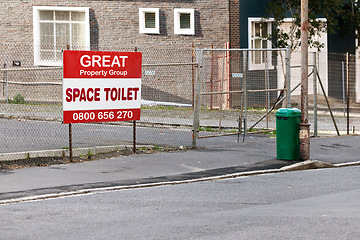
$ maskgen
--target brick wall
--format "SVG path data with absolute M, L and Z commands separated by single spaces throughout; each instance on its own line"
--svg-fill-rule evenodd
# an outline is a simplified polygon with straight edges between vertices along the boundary
M 193 43 L 196 46 L 207 47 L 213 44 L 216 46 L 224 46 L 225 43 L 230 41 L 229 32 L 229 0 L 218 0 L 166 1 L 127 1 L 123 0 L 113 1 L 76 1 L 54 0 L 2 0 L 0 4 L 0 34 L 1 42 L 12 43 L 33 43 L 32 6 L 41 6 L 90 7 L 91 44 L 93 48 L 120 47 L 141 47 L 145 46 L 164 47 L 191 47 Z M 196 22 L 195 26 L 196 36 L 174 35 L 174 16 L 173 12 L 174 8 L 190 8 L 195 10 L 195 16 Z M 143 34 L 139 34 L 139 8 L 160 8 L 160 35 Z M 231 3 L 236 1 L 230 0 Z
M 193 56 L 191 52 L 192 46 L 202 48 L 211 47 L 222 48 L 232 39 L 237 43 L 238 25 L 238 1 L 232 0 L 219 0 L 147 1 L 143 0 L 89 1 L 43 0 L 2 0 L 0 4 L 0 44 L 12 45 L 10 48 L 6 45 L 7 52 L 0 53 L 1 65 L 7 60 L 7 66 L 11 66 L 12 60 L 20 60 L 23 67 L 30 67 L 33 63 L 33 6 L 90 7 L 90 41 L 92 50 L 122 50 L 133 51 L 136 46 L 142 52 L 144 63 L 191 62 Z M 194 69 L 190 65 L 163 69 L 151 67 L 144 70 L 156 70 L 156 76 L 143 76 L 143 94 L 147 100 L 170 101 L 185 103 L 192 103 L 193 93 Z M 174 8 L 189 8 L 195 10 L 195 35 L 174 35 Z M 160 34 L 139 34 L 139 8 L 160 8 Z M 27 72 L 26 76 L 20 75 L 13 77 L 15 81 L 49 81 L 49 76 Z M 61 75 L 56 74 L 50 81 L 61 82 Z M 51 95 L 56 97 L 55 102 L 62 95 L 56 92 Z M 153 98 L 151 91 L 161 94 Z M 175 49 L 184 49 L 179 52 Z M 235 42 L 233 47 L 238 46 Z
M 230 48 L 240 48 L 240 25 L 239 16 L 239 1 L 241 0 L 229 0 L 229 10 L 230 32 L 229 34 L 230 40 L 229 39 L 230 44 Z

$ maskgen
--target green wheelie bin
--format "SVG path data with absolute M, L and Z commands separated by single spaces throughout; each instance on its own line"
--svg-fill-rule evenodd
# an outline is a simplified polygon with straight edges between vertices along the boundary
M 279 108 L 275 115 L 276 117 L 276 135 L 277 155 L 277 159 L 282 160 L 299 160 L 299 126 L 301 119 L 301 111 L 296 108 Z

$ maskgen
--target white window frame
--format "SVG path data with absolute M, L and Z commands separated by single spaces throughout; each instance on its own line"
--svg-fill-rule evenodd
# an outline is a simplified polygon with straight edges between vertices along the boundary
M 253 39 L 252 36 L 252 32 L 253 24 L 256 23 L 264 23 L 268 24 L 267 29 L 267 33 L 268 35 L 272 34 L 272 22 L 275 20 L 272 18 L 267 19 L 263 18 L 254 18 L 250 17 L 252 18 L 248 18 L 248 48 L 251 49 L 255 49 L 251 44 Z M 250 70 L 263 70 L 267 67 L 269 69 L 274 69 L 274 67 L 271 60 L 272 58 L 272 51 L 267 51 L 267 63 L 271 63 L 266 66 L 265 62 L 259 63 L 255 63 L 253 62 L 253 58 L 252 56 L 254 51 L 250 51 L 249 54 L 249 66 Z M 272 49 L 272 42 L 269 40 L 267 40 L 267 48 L 265 49 Z
M 41 66 L 62 66 L 62 61 L 54 59 L 55 60 L 41 60 L 40 55 L 40 16 L 39 11 L 56 11 L 77 12 L 85 12 L 85 35 L 86 33 L 85 40 L 85 45 L 83 50 L 90 50 L 90 34 L 89 11 L 89 7 L 65 7 L 43 6 L 33 6 L 33 25 L 34 47 L 34 65 Z M 56 51 L 54 48 L 54 53 Z
M 174 34 L 181 35 L 195 35 L 195 13 L 194 9 L 189 9 L 175 8 L 174 11 Z M 188 29 L 181 29 L 180 22 L 180 16 L 182 13 L 186 14 L 190 14 L 190 28 Z
M 159 14 L 159 9 L 157 8 L 139 8 L 139 33 L 152 34 L 160 34 Z M 145 14 L 148 13 L 154 13 L 155 15 L 155 28 L 146 28 L 146 23 Z

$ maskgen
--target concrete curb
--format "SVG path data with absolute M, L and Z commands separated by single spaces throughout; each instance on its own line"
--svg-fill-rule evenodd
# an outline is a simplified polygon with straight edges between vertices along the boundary
M 0 200 L 0 205 L 16 203 L 21 202 L 34 201 L 57 198 L 66 197 L 71 197 L 75 196 L 92 194 L 109 192 L 110 191 L 118 191 L 132 189 L 146 188 L 164 186 L 184 184 L 201 182 L 221 180 L 233 178 L 238 178 L 251 176 L 258 175 L 280 173 L 294 171 L 307 170 L 325 168 L 332 168 L 353 166 L 360 165 L 360 161 L 356 162 L 336 164 L 331 164 L 315 160 L 308 160 L 303 162 L 298 163 L 278 169 L 274 169 L 251 171 L 229 174 L 217 176 L 194 179 L 178 181 L 161 182 L 144 184 L 140 184 L 124 186 L 118 186 L 98 188 L 87 189 L 51 194 L 40 195 L 18 198 L 4 200 Z
M 356 166 L 360 165 L 360 161 L 354 162 L 342 163 L 332 164 L 316 160 L 305 160 L 307 161 L 297 163 L 292 165 L 283 167 L 279 169 L 279 172 L 293 171 L 308 170 L 312 169 L 329 168 L 336 168 L 343 167 Z
M 323 168 L 332 168 L 337 167 L 333 164 L 315 160 L 305 160 L 307 161 L 297 163 L 292 165 L 283 167 L 278 170 L 281 171 L 294 171 L 305 170 Z
M 69 149 L 54 149 L 56 150 L 52 150 L 30 151 L 26 152 L 4 153 L 0 153 L 0 161 L 11 161 L 27 159 L 35 158 L 48 157 L 69 157 Z M 122 145 L 117 145 L 113 146 L 102 146 L 82 148 L 73 148 L 73 157 L 87 156 L 89 153 L 94 155 L 99 154 L 109 153 L 119 151 L 121 151 L 134 148 L 132 146 Z M 146 147 L 148 148 L 153 146 L 147 145 L 138 145 L 137 148 L 138 149 L 142 147 Z

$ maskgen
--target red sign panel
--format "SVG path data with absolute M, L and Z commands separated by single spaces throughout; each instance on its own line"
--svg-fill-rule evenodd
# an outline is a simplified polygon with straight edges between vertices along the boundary
M 141 78 L 141 72 L 142 54 L 139 52 L 111 52 L 89 51 L 69 51 L 65 50 L 63 54 L 63 68 L 64 78 Z
M 76 51 L 66 50 L 63 54 L 63 123 L 70 123 L 100 122 L 119 121 L 131 121 L 140 119 L 141 91 L 141 74 L 142 54 L 138 52 L 112 52 L 90 51 Z

